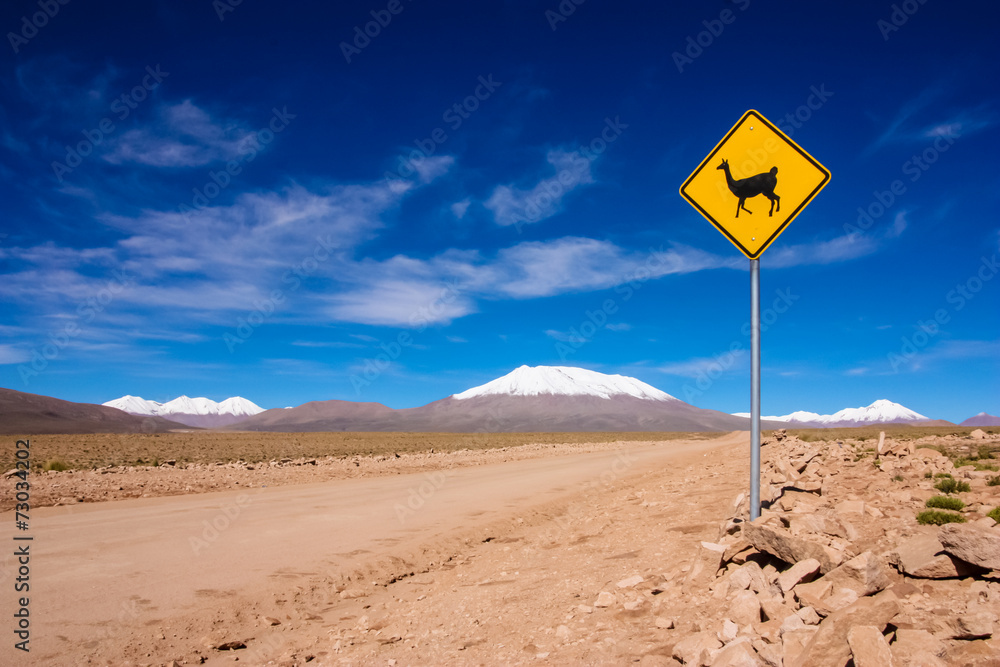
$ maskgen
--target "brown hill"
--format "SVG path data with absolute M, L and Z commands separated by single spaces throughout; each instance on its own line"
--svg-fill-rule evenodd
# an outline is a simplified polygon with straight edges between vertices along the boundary
M 182 424 L 157 417 L 142 417 L 129 414 L 115 408 L 99 405 L 70 402 L 50 397 L 0 388 L 0 433 L 22 435 L 45 434 L 120 433 L 152 433 L 191 428 Z
M 266 411 L 231 426 L 225 430 L 296 432 L 346 431 L 471 432 L 578 432 L 603 431 L 718 431 L 749 430 L 749 419 L 698 408 L 678 400 L 660 401 L 624 396 L 609 398 L 558 395 L 516 396 L 494 395 L 461 400 L 450 397 L 416 408 L 395 410 L 378 403 L 355 403 L 344 401 L 311 402 L 295 408 Z M 763 428 L 781 428 L 784 424 L 767 422 Z

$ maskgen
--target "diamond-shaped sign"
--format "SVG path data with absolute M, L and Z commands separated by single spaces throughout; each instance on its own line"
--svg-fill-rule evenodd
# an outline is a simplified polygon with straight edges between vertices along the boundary
M 749 109 L 680 187 L 680 194 L 729 239 L 750 259 L 757 259 L 761 254 L 829 181 L 832 175 L 824 166 L 756 111 Z

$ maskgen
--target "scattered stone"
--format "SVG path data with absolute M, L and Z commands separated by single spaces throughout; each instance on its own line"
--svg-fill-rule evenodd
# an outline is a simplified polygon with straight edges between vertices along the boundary
M 601 591 L 593 605 L 593 606 L 599 608 L 604 608 L 609 607 L 615 603 L 616 599 L 614 594 L 606 591 Z
M 715 651 L 722 647 L 722 643 L 715 637 L 714 633 L 703 631 L 688 637 L 675 644 L 672 651 L 672 656 L 680 661 L 685 665 L 693 665 L 699 667 L 710 665 Z
M 241 649 L 246 649 L 246 644 L 242 641 L 235 640 L 222 643 L 215 646 L 215 649 L 219 651 L 229 651 Z
M 738 636 L 739 628 L 736 623 L 728 619 L 724 619 L 722 627 L 718 635 L 719 639 L 725 644 L 731 642 Z
M 801 582 L 809 582 L 820 570 L 821 565 L 818 560 L 810 558 L 798 562 L 780 575 L 776 581 L 783 594 L 789 591 Z
M 764 664 L 753 649 L 749 639 L 744 638 L 733 642 L 724 647 L 712 660 L 712 667 L 759 667 Z
M 898 545 L 889 555 L 889 561 L 901 572 L 913 577 L 933 579 L 941 579 L 968 576 L 980 570 L 942 551 L 944 547 L 937 537 L 937 530 L 913 537 Z
M 990 529 L 985 529 L 962 524 L 946 524 L 939 529 L 938 538 L 946 552 L 966 562 L 986 568 L 996 570 L 1000 569 L 1000 532 Z
M 885 637 L 880 629 L 874 626 L 859 626 L 850 627 L 847 637 L 855 667 L 895 667 L 891 651 Z
M 263 619 L 264 623 L 270 626 L 276 626 L 281 624 L 281 621 L 277 618 L 265 616 Z
M 992 637 L 994 630 L 994 620 L 993 615 L 987 612 L 981 612 L 970 614 L 961 614 L 953 616 L 946 621 L 945 630 L 941 633 L 937 633 L 940 637 L 966 640 Z
M 987 439 L 987 434 L 981 429 L 975 429 L 968 435 L 973 439 L 983 440 Z
M 644 581 L 643 577 L 639 575 L 634 575 L 634 576 L 624 579 L 618 582 L 617 585 L 618 588 L 631 588 L 635 586 Z
M 885 589 L 891 582 L 887 571 L 878 558 L 872 552 L 867 551 L 828 572 L 824 578 L 832 583 L 836 587 L 848 588 L 856 592 L 858 597 L 871 595 Z
M 660 629 L 671 629 L 675 627 L 674 620 L 663 617 L 657 617 L 655 620 L 655 626 Z
M 761 618 L 761 605 L 755 594 L 747 589 L 739 592 L 732 600 L 729 607 L 729 614 L 734 621 L 741 626 L 744 626 L 760 622 Z
M 848 643 L 848 632 L 852 626 L 874 626 L 881 632 L 890 620 L 900 611 L 899 602 L 891 594 L 881 593 L 873 597 L 865 597 L 827 617 L 818 627 L 815 635 L 795 661 L 786 661 L 786 667 L 811 667 L 819 665 L 845 665 L 851 656 L 851 649 Z
M 820 571 L 826 573 L 841 563 L 844 555 L 822 545 L 792 535 L 786 531 L 759 524 L 759 520 L 744 524 L 743 535 L 756 549 L 767 552 L 789 563 L 796 563 L 803 560 L 814 559 L 820 563 Z

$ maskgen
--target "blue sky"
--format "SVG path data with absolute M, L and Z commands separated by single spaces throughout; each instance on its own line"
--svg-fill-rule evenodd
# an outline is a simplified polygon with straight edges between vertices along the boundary
M 932 417 L 959 421 L 983 410 L 1000 415 L 1000 228 L 997 150 L 1000 119 L 995 3 L 788 3 L 488 2 L 229 3 L 29 2 L 5 2 L 0 23 L 6 36 L 0 66 L 0 386 L 77 401 L 102 402 L 128 393 L 162 401 L 184 394 L 214 398 L 241 395 L 270 408 L 335 397 L 411 408 L 482 383 L 524 364 L 574 365 L 636 377 L 696 405 L 731 412 L 749 410 L 749 261 L 677 194 L 681 183 L 747 109 L 756 109 L 785 130 L 833 173 L 832 181 L 762 256 L 763 413 L 829 412 L 886 397 Z

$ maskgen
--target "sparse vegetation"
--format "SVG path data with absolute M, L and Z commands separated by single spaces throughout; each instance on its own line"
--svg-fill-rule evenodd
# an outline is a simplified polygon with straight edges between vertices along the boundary
M 953 476 L 949 473 L 937 473 L 933 476 L 936 478 L 942 479 L 943 478 L 953 478 Z
M 941 480 L 933 487 L 947 494 L 970 491 L 971 487 L 967 482 L 960 482 L 950 477 L 941 479 Z
M 987 482 L 987 486 L 1000 486 L 1000 475 L 995 475 L 988 478 Z
M 904 481 L 904 477 L 901 474 L 897 474 L 891 478 L 893 481 L 900 482 Z
M 932 471 L 929 470 L 925 472 L 924 477 L 924 478 L 929 479 L 933 477 L 933 475 Z
M 65 471 L 70 469 L 69 465 L 63 461 L 59 459 L 53 459 L 44 463 L 42 467 L 43 471 Z
M 959 511 L 965 507 L 965 503 L 960 499 L 956 497 L 946 496 L 942 496 L 933 496 L 926 501 L 925 506 L 929 508 L 947 509 L 948 510 Z
M 979 459 L 992 459 L 992 452 L 989 446 L 985 445 L 980 445 L 977 453 Z
M 1000 505 L 989 512 L 987 516 L 1000 524 Z
M 917 514 L 916 518 L 918 523 L 925 525 L 941 525 L 949 523 L 965 523 L 966 519 L 964 516 L 950 512 L 935 510 L 926 510 Z
M 143 466 L 172 459 L 184 463 L 234 462 L 240 459 L 251 463 L 283 458 L 303 458 L 370 456 L 436 451 L 483 450 L 534 444 L 625 442 L 657 442 L 681 440 L 705 440 L 718 437 L 718 433 L 666 432 L 441 433 L 347 432 L 289 433 L 227 432 L 188 432 L 155 434 L 126 434 L 30 435 L 31 447 L 35 461 L 59 460 L 73 470 L 85 470 L 104 466 L 137 465 Z M 1 472 L 14 467 L 13 448 L 0 449 Z

